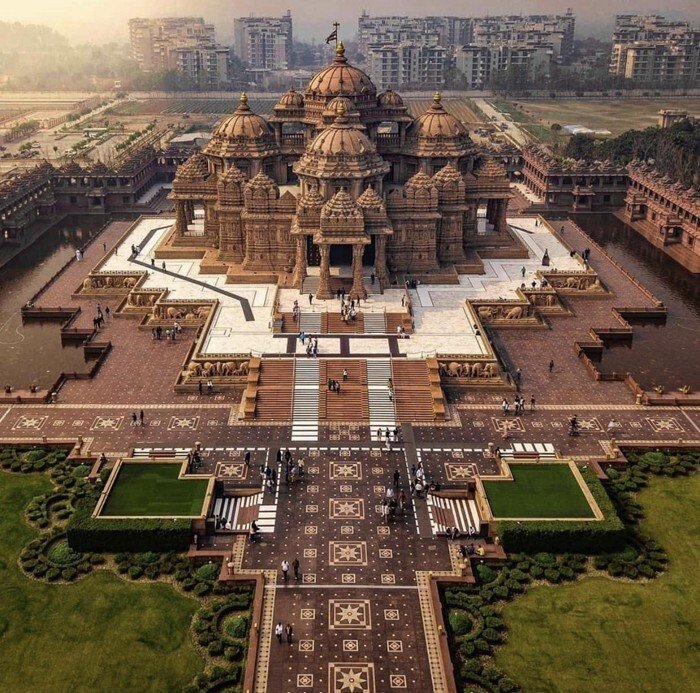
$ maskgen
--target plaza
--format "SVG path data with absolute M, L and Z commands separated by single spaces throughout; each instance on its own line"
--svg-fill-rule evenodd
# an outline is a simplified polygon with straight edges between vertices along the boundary
M 332 64 L 315 75 L 305 92 L 287 91 L 267 119 L 253 112 L 246 97 L 218 124 L 209 143 L 179 166 L 169 194 L 173 208 L 108 220 L 21 308 L 24 321 L 58 320 L 62 340 L 77 342 L 89 361 L 40 388 L 14 374 L 0 405 L 3 468 L 9 473 L 49 473 L 52 489 L 37 488 L 25 512 L 33 534 L 19 550 L 20 570 L 39 581 L 89 585 L 101 570 L 146 583 L 162 580 L 198 602 L 186 607 L 196 648 L 182 663 L 197 689 L 353 693 L 391 691 L 515 690 L 501 676 L 487 681 L 485 660 L 504 639 L 503 605 L 536 580 L 557 584 L 596 569 L 617 577 L 650 580 L 665 570 L 662 550 L 639 538 L 630 499 L 651 474 L 678 476 L 696 471 L 700 416 L 695 386 L 650 387 L 631 371 L 607 372 L 604 352 L 615 340 L 633 346 L 638 320 L 661 326 L 672 320 L 663 301 L 572 220 L 529 211 L 499 163 L 471 140 L 463 124 L 445 110 L 439 92 L 414 119 L 392 89 L 379 93 L 365 73 L 348 63 L 341 43 Z

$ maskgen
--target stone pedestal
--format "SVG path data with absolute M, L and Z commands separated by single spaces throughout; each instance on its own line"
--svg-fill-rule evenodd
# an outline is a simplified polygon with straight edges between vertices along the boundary
M 331 299 L 333 296 L 330 284 L 330 246 L 326 244 L 319 245 L 320 259 L 320 263 L 319 268 L 320 272 L 318 289 L 316 294 L 316 298 L 321 299 Z

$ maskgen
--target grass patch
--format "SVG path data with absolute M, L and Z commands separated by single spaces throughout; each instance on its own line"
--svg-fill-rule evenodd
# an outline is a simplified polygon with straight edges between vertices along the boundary
M 121 466 L 101 514 L 105 516 L 160 517 L 200 516 L 208 483 L 206 479 L 185 480 L 179 479 L 180 464 L 170 463 L 126 463 Z
M 527 690 L 550 691 L 612 690 L 617 693 L 645 691 L 684 691 L 693 689 L 700 678 L 700 660 L 697 654 L 700 641 L 700 601 L 696 598 L 700 588 L 697 567 L 700 562 L 700 474 L 689 478 L 673 479 L 653 478 L 638 499 L 647 511 L 647 518 L 641 522 L 641 530 L 650 535 L 668 551 L 670 562 L 666 572 L 653 581 L 645 583 L 616 582 L 605 578 L 591 578 L 554 589 L 539 587 L 527 591 L 524 596 L 505 607 L 503 615 L 509 631 L 508 644 L 496 653 L 496 663 Z
M 164 584 L 130 584 L 106 572 L 95 573 L 72 585 L 50 585 L 31 580 L 22 574 L 17 564 L 19 552 L 37 533 L 22 521 L 22 513 L 29 500 L 52 489 L 47 477 L 0 474 L 0 592 L 0 690 L 9 691 L 35 690 L 44 692 L 112 690 L 119 691 L 178 691 L 202 670 L 202 662 L 193 649 L 188 633 L 189 624 L 198 603 L 178 594 Z
M 567 464 L 518 464 L 509 464 L 515 481 L 484 481 L 484 486 L 491 509 L 495 518 L 593 518 L 594 514 L 576 479 Z

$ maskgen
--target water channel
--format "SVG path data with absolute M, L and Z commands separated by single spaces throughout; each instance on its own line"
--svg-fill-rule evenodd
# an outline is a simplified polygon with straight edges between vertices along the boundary
M 696 390 L 700 389 L 700 276 L 693 276 L 613 215 L 575 215 L 579 225 L 611 255 L 668 307 L 668 318 L 665 324 L 636 325 L 632 347 L 619 346 L 606 349 L 601 365 L 604 371 L 630 371 L 646 389 L 661 384 L 668 390 L 687 384 Z M 74 254 L 75 249 L 85 244 L 105 222 L 103 217 L 69 217 L 55 226 L 0 270 L 0 384 L 9 383 L 20 389 L 34 382 L 41 387 L 50 387 L 61 371 L 84 371 L 86 367 L 81 346 L 61 345 L 60 322 L 30 323 L 22 324 L 20 309 Z
M 665 323 L 634 324 L 634 336 L 631 346 L 616 345 L 605 350 L 600 366 L 603 371 L 629 371 L 646 390 L 662 384 L 667 391 L 689 384 L 695 391 L 700 390 L 700 275 L 693 275 L 612 214 L 577 214 L 574 220 L 636 279 L 666 305 L 669 314 Z
M 88 368 L 84 359 L 82 345 L 61 345 L 60 330 L 61 321 L 33 322 L 23 324 L 20 312 L 21 307 L 58 271 L 73 257 L 76 249 L 84 245 L 101 228 L 105 220 L 102 216 L 73 217 L 65 219 L 54 226 L 0 269 L 0 385 L 10 384 L 16 388 L 26 388 L 34 382 L 41 388 L 49 388 L 61 372 L 84 371 Z

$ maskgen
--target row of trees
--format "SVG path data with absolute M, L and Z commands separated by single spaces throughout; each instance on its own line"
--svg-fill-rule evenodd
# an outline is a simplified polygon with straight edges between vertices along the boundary
M 700 123 L 694 123 L 686 119 L 666 128 L 653 127 L 642 130 L 630 130 L 615 138 L 599 141 L 588 135 L 575 135 L 570 138 L 564 150 L 564 156 L 591 161 L 608 159 L 624 166 L 634 159 L 640 159 L 653 162 L 657 170 L 666 175 L 687 185 L 693 184 L 700 187 Z

